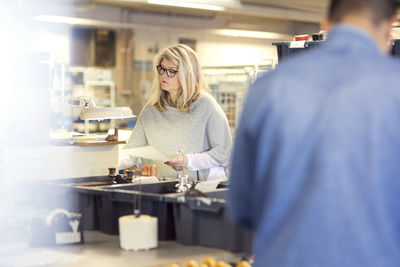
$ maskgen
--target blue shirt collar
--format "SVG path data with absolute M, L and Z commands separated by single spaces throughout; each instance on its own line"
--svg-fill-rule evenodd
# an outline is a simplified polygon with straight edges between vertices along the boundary
M 369 33 L 362 29 L 358 27 L 348 24 L 338 24 L 330 30 L 328 34 L 327 43 L 332 45 L 339 46 L 353 47 L 359 49 L 363 49 L 374 50 L 378 53 L 380 53 L 379 49 L 375 41 Z

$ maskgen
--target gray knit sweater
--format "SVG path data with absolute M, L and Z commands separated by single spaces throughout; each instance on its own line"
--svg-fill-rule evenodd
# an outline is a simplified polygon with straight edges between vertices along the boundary
M 194 102 L 192 111 L 188 113 L 180 112 L 176 107 L 167 107 L 167 111 L 159 111 L 150 105 L 146 105 L 140 113 L 126 148 L 132 148 L 150 145 L 172 158 L 180 149 L 184 154 L 195 153 L 206 153 L 223 167 L 229 167 L 232 145 L 232 139 L 227 119 L 223 111 L 214 98 L 208 93 L 202 91 L 199 98 Z M 160 162 L 154 162 L 157 166 L 159 170 L 158 177 L 176 177 L 176 171 L 172 168 Z M 200 178 L 207 179 L 209 169 L 199 171 Z M 185 170 L 185 174 L 192 178 L 197 178 L 197 173 L 193 171 Z

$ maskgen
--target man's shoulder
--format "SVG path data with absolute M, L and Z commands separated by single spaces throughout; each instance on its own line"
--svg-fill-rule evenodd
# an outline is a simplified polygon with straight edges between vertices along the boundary
M 381 62 L 377 63 L 375 67 L 376 73 L 375 73 L 369 77 L 368 76 L 368 80 L 376 80 L 376 84 L 381 88 L 385 87 L 389 87 L 396 92 L 398 92 L 398 79 L 400 71 L 400 59 L 392 57 L 393 56 L 387 56 L 382 59 Z
M 400 59 L 392 56 L 388 56 L 384 58 L 383 64 L 385 64 L 387 70 L 385 71 L 387 72 L 398 75 L 400 70 Z

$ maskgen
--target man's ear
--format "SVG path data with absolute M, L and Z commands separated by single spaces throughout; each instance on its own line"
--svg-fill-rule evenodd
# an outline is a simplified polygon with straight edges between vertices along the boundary
M 393 16 L 391 20 L 390 19 L 388 27 L 389 31 L 388 36 L 389 34 L 389 39 L 392 39 L 391 32 L 392 34 L 392 28 L 394 27 L 393 24 L 397 22 L 397 16 L 395 16 L 397 15 Z
M 392 34 L 391 36 L 393 26 L 392 24 L 396 21 L 396 17 L 391 18 L 393 19 L 383 21 L 378 25 L 375 26 L 374 31 L 374 38 L 379 47 L 381 51 L 385 54 L 389 52 L 391 48 L 391 41 L 389 40 L 393 39 Z
M 332 24 L 330 20 L 326 17 L 323 19 L 322 20 L 320 24 L 320 27 L 322 31 L 329 31 L 332 26 Z

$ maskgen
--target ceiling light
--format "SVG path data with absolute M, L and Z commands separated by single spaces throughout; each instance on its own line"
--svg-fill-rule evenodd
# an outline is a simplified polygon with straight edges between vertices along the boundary
M 225 7 L 218 5 L 204 3 L 183 1 L 176 0 L 178 1 L 154 0 L 148 0 L 148 4 L 162 5 L 180 7 L 186 8 L 201 9 L 206 10 L 221 11 L 225 10 Z
M 279 33 L 270 32 L 258 31 L 243 30 L 229 29 L 218 29 L 214 31 L 214 32 L 219 35 L 229 36 L 234 37 L 255 38 L 260 39 L 266 39 L 281 40 L 290 39 L 292 38 L 288 35 L 283 34 Z

